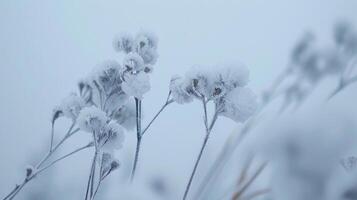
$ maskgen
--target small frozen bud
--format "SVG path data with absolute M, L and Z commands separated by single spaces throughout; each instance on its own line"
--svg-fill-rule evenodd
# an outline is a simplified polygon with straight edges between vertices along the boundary
M 52 114 L 52 119 L 51 121 L 53 125 L 57 119 L 62 116 L 63 116 L 63 112 L 60 107 L 55 107 Z
M 152 65 L 147 65 L 146 67 L 145 65 L 144 72 L 147 73 L 152 73 L 153 72 L 153 68 Z
M 127 95 L 132 96 L 139 99 L 142 99 L 144 94 L 150 90 L 150 82 L 148 74 L 147 74 L 144 72 L 140 72 L 137 74 L 125 74 L 124 77 L 124 81 L 122 84 L 122 89 Z
M 181 77 L 176 75 L 171 78 L 170 85 L 170 90 L 172 98 L 174 101 L 180 104 L 188 103 L 193 101 L 193 97 L 192 96 L 189 92 L 188 90 L 190 87 L 189 83 L 186 81 Z
M 124 72 L 126 72 L 137 73 L 144 70 L 144 68 L 145 68 L 143 59 L 139 54 L 135 53 L 131 53 L 127 54 L 123 61 L 124 69 L 123 68 Z
M 83 109 L 80 112 L 77 120 L 79 128 L 85 131 L 90 132 L 97 132 L 105 125 L 108 120 L 108 119 L 105 112 L 94 106 L 90 106 L 92 107 L 86 107 Z
M 111 169 L 114 170 L 118 169 L 120 166 L 120 162 L 117 160 L 113 160 L 111 163 Z
M 122 33 L 116 37 L 113 42 L 113 46 L 115 50 L 119 52 L 124 51 L 122 52 L 128 53 L 132 51 L 133 51 L 134 41 L 132 36 L 126 33 Z
M 245 122 L 248 118 L 254 114 L 258 106 L 256 95 L 249 89 L 247 88 L 237 87 L 225 96 L 220 99 L 218 107 L 220 107 L 221 110 L 219 112 L 220 115 L 227 117 L 237 122 Z
M 81 110 L 85 105 L 85 103 L 83 99 L 76 94 L 75 93 L 71 93 L 70 95 L 63 99 L 61 103 L 60 108 L 63 113 L 64 116 L 73 120 L 75 120 L 78 116 L 78 115 Z
M 26 167 L 26 177 L 30 177 L 33 173 L 34 171 L 34 167 L 30 165 Z

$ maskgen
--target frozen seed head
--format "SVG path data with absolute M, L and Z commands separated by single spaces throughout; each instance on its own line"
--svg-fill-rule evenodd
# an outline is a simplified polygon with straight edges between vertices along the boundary
M 221 115 L 229 118 L 237 122 L 245 122 L 248 118 L 254 114 L 258 106 L 257 100 L 256 96 L 250 89 L 241 87 L 237 87 L 226 95 L 224 98 L 220 99 L 219 105 L 218 106 L 220 110 L 219 111 L 219 115 Z
M 172 77 L 170 83 L 170 88 L 172 99 L 176 102 L 180 104 L 182 104 L 189 103 L 193 101 L 193 96 L 189 93 L 190 83 L 186 81 L 185 80 L 185 79 L 179 76 L 176 75 Z
M 71 93 L 70 95 L 63 99 L 59 108 L 62 112 L 64 116 L 73 120 L 75 120 L 82 109 L 85 105 L 85 103 L 83 99 L 76 94 L 75 93 Z
M 101 147 L 102 151 L 106 152 L 111 153 L 116 149 L 118 149 L 122 148 L 123 143 L 125 139 L 124 128 L 115 121 L 111 120 L 108 124 L 105 125 L 103 129 L 98 136 L 98 142 Z
M 147 74 L 144 72 L 140 72 L 136 74 L 125 74 L 123 80 L 124 78 L 124 82 L 122 84 L 122 88 L 125 93 L 130 96 L 132 96 L 139 99 L 142 99 L 144 94 L 150 90 L 150 82 L 148 74 Z
M 133 37 L 129 34 L 125 33 L 122 33 L 116 37 L 113 41 L 113 45 L 114 49 L 118 52 L 122 52 L 127 53 L 132 52 L 134 48 L 134 41 Z
M 124 59 L 123 63 L 124 67 L 124 72 L 129 72 L 134 74 L 144 70 L 145 66 L 144 65 L 144 61 L 142 57 L 137 53 L 132 52 L 132 53 L 127 54 Z
M 79 128 L 87 132 L 99 132 L 104 126 L 108 120 L 108 119 L 105 112 L 94 106 L 90 106 L 92 107 L 87 107 L 83 108 L 79 114 L 78 119 L 78 124 Z

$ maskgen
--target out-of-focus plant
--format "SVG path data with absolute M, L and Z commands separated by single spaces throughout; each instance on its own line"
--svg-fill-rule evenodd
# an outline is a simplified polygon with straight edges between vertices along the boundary
M 255 111 L 257 106 L 256 97 L 251 90 L 246 87 L 249 79 L 249 72 L 246 68 L 235 65 L 229 65 L 222 67 L 218 67 L 212 71 L 197 68 L 190 71 L 184 77 L 174 76 L 171 81 L 170 88 L 171 94 L 174 101 L 180 104 L 189 103 L 195 99 L 201 101 L 203 109 L 204 117 L 205 137 L 187 185 L 184 194 L 183 199 L 186 199 L 195 174 L 201 158 L 213 128 L 219 116 L 225 116 L 237 122 L 245 122 Z M 209 120 L 208 105 L 211 105 L 215 108 L 211 120 Z

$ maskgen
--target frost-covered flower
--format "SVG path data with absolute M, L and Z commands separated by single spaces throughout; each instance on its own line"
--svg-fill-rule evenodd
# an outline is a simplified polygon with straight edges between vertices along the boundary
M 134 129 L 136 125 L 136 110 L 135 105 L 132 100 L 131 102 L 130 99 L 126 104 L 118 109 L 117 110 L 117 111 L 113 113 L 113 119 L 114 119 L 122 126 L 128 130 Z
M 83 107 L 85 106 L 83 99 L 76 94 L 75 93 L 71 93 L 70 95 L 63 99 L 60 105 L 60 108 L 64 116 L 73 120 L 75 120 Z
M 357 53 L 357 32 L 351 24 L 345 21 L 340 21 L 342 22 L 338 22 L 334 27 L 334 39 L 337 45 L 344 50 L 347 54 L 351 54 L 352 55 L 356 53 Z
M 189 103 L 193 101 L 193 97 L 192 94 L 189 93 L 190 84 L 183 78 L 179 76 L 176 75 L 172 77 L 170 83 L 170 88 L 172 99 L 176 102 L 180 104 Z
M 158 40 L 156 36 L 154 34 L 146 32 L 141 32 L 136 36 L 135 43 L 135 49 L 137 53 L 141 56 L 145 63 L 146 64 L 155 64 L 157 60 L 158 55 L 157 50 L 157 46 Z
M 113 171 L 119 167 L 120 165 L 120 164 L 119 160 L 115 159 L 111 153 L 104 153 L 102 154 L 101 165 L 101 170 L 100 175 L 102 180 L 103 179 Z
M 115 121 L 111 120 L 109 123 L 104 126 L 97 136 L 98 143 L 102 151 L 105 152 L 112 153 L 115 149 L 119 149 L 122 148 L 122 144 L 125 138 L 124 131 L 123 127 L 120 125 Z
M 81 110 L 77 119 L 79 128 L 85 131 L 90 132 L 97 132 L 101 130 L 104 126 L 108 120 L 108 119 L 105 112 L 94 106 L 90 106 L 92 107 L 86 107 Z
M 124 59 L 123 63 L 125 70 L 124 72 L 130 72 L 134 74 L 144 70 L 145 67 L 143 58 L 138 54 L 133 52 L 128 54 L 127 54 L 125 58 Z
M 191 70 L 187 72 L 185 77 L 186 81 L 190 84 L 190 89 L 191 87 L 192 92 L 196 97 L 200 98 L 205 97 L 209 97 L 210 95 L 211 81 L 213 76 L 211 72 L 207 70 L 203 69 L 196 68 L 192 68 Z
M 213 74 L 211 81 L 210 79 L 209 97 L 212 98 L 216 99 L 221 97 L 225 95 L 237 87 L 241 87 L 246 86 L 249 80 L 249 71 L 248 69 L 244 67 L 231 64 L 232 65 L 226 65 L 225 67 L 221 68 L 217 68 Z
M 226 95 L 225 97 L 220 99 L 218 103 L 219 111 L 218 111 L 220 116 L 221 115 L 229 118 L 237 122 L 243 122 L 247 120 L 251 115 L 253 115 L 256 110 L 258 106 L 257 100 L 256 96 L 250 89 L 242 87 L 237 87 Z
M 125 33 L 122 33 L 114 39 L 113 44 L 114 49 L 119 52 L 124 51 L 122 52 L 128 53 L 132 51 L 133 51 L 134 45 L 134 41 L 133 37 L 129 34 Z
M 121 67 L 120 64 L 115 61 L 111 60 L 110 60 L 100 64 L 96 71 L 93 73 L 94 78 L 104 91 L 108 94 L 112 92 L 112 90 L 116 89 L 121 83 L 120 74 Z
M 124 74 L 124 78 L 123 76 L 124 81 L 122 84 L 122 88 L 125 93 L 130 96 L 132 96 L 139 99 L 142 99 L 144 94 L 150 90 L 150 82 L 148 74 L 147 74 L 144 72 L 140 72 L 136 74 Z

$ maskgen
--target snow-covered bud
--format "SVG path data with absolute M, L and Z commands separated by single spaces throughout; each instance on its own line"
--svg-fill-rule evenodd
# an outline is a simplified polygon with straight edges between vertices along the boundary
M 63 110 L 62 112 L 61 107 L 55 107 L 53 110 L 52 116 L 52 120 L 51 121 L 53 125 L 57 119 L 62 116 L 63 116 Z
M 190 87 L 190 83 L 189 83 L 183 78 L 179 76 L 176 75 L 172 77 L 170 83 L 170 88 L 172 99 L 176 102 L 180 104 L 189 103 L 193 101 L 193 97 L 192 96 L 188 91 L 189 87 Z
M 33 173 L 34 171 L 34 167 L 30 165 L 29 164 L 26 168 L 26 177 L 30 177 Z
M 92 107 L 87 107 L 83 108 L 80 112 L 77 120 L 79 128 L 85 131 L 90 132 L 97 132 L 101 130 L 104 126 L 108 120 L 108 119 L 105 112 L 94 106 L 90 106 Z
M 132 36 L 126 33 L 122 33 L 114 39 L 113 44 L 114 49 L 119 52 L 124 51 L 122 52 L 128 53 L 133 51 L 134 45 L 134 40 Z
M 62 111 L 64 116 L 74 120 L 78 117 L 78 115 L 81 110 L 85 105 L 85 103 L 83 99 L 76 94 L 75 93 L 71 93 L 70 95 L 63 99 L 60 106 L 60 110 Z
M 225 97 L 221 98 L 219 102 L 218 103 L 218 109 L 219 115 L 221 115 L 229 118 L 237 122 L 245 122 L 248 118 L 254 114 L 258 106 L 257 100 L 256 96 L 250 89 L 242 87 L 237 87 L 226 95 Z
M 123 80 L 125 81 L 122 84 L 122 89 L 127 95 L 132 96 L 139 99 L 142 99 L 144 94 L 150 90 L 150 82 L 148 74 L 147 74 L 144 72 L 140 72 L 136 74 L 124 74 Z

